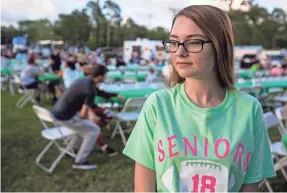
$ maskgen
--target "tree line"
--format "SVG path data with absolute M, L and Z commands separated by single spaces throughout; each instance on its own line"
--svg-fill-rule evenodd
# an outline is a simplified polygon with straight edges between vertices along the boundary
M 59 14 L 58 20 L 53 23 L 46 19 L 18 21 L 18 27 L 12 26 L 1 26 L 1 44 L 11 44 L 13 36 L 28 34 L 29 44 L 33 44 L 40 40 L 64 40 L 67 45 L 72 46 L 87 46 L 91 49 L 105 46 L 118 47 L 122 46 L 124 40 L 135 40 L 137 37 L 142 38 L 147 38 L 153 40 L 161 40 L 168 37 L 168 30 L 161 27 L 156 27 L 150 30 L 145 26 L 137 24 L 132 18 L 128 18 L 124 23 L 120 6 L 111 0 L 104 0 L 103 5 L 99 0 L 95 0 L 87 3 L 86 7 L 81 10 L 77 9 L 68 14 Z M 248 11 L 241 9 L 232 9 L 233 0 L 220 0 L 227 2 L 229 9 L 228 13 L 232 22 L 235 40 L 235 45 L 261 45 L 265 48 L 287 48 L 287 14 L 282 8 L 275 8 L 271 13 L 265 8 L 258 5 L 252 0 L 242 0 L 242 6 L 249 6 Z

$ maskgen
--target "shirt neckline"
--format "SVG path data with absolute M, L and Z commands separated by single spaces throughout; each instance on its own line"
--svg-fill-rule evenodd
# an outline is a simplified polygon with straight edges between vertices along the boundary
M 193 103 L 186 93 L 184 85 L 186 83 L 180 83 L 182 84 L 178 84 L 179 94 L 185 105 L 193 111 L 197 113 L 197 114 L 206 115 L 212 114 L 215 113 L 222 113 L 228 110 L 228 109 L 231 105 L 233 100 L 233 94 L 231 90 L 226 88 L 225 98 L 221 104 L 215 107 L 200 107 Z

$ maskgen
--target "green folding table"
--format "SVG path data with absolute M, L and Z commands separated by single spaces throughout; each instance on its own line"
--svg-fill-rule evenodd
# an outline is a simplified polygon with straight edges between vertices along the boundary
M 108 92 L 113 92 L 121 95 L 125 97 L 125 99 L 133 98 L 144 97 L 151 94 L 152 93 L 160 89 L 156 88 L 142 88 L 140 89 L 131 89 L 115 91 L 110 91 Z M 95 97 L 95 104 L 103 103 L 108 101 L 101 97 L 96 96 L 98 97 Z M 122 103 L 118 98 L 114 97 L 109 101 L 116 103 Z
M 60 77 L 56 76 L 58 75 L 47 73 L 49 74 L 47 74 L 40 76 L 39 76 L 38 80 L 41 81 L 51 81 L 60 80 Z
M 8 75 L 8 76 L 12 74 L 13 70 L 9 68 L 3 68 L 5 69 L 1 69 L 1 75 Z
M 275 80 L 273 81 L 267 81 L 263 83 L 263 88 L 267 89 L 272 88 L 283 88 L 287 89 L 287 80 Z
M 287 88 L 287 81 L 285 80 L 273 80 L 271 81 L 264 81 L 262 85 L 262 88 L 266 89 L 275 88 Z M 235 86 L 237 89 L 249 88 L 252 88 L 253 86 L 252 82 L 253 81 L 249 80 L 247 81 L 246 81 L 242 83 L 236 83 Z
M 111 78 L 117 80 L 115 81 L 119 81 L 125 78 L 136 78 L 138 82 L 139 81 L 144 81 L 148 75 L 146 74 L 109 74 L 108 72 L 107 77 L 107 78 Z

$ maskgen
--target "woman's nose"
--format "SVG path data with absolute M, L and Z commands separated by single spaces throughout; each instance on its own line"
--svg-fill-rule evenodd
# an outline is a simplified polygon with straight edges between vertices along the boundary
M 185 49 L 183 45 L 180 45 L 176 53 L 177 55 L 177 56 L 181 57 L 185 57 L 188 56 L 188 53 Z

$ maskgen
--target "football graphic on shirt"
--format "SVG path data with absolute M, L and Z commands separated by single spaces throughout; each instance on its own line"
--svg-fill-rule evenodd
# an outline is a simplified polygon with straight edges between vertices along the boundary
M 179 174 L 179 179 L 173 179 L 175 175 L 173 166 L 168 169 L 162 176 L 162 181 L 165 186 L 169 192 L 178 192 L 176 191 L 185 192 L 226 192 L 230 189 L 235 185 L 235 179 L 233 173 L 229 178 L 228 173 L 228 169 L 224 165 L 212 161 L 204 160 L 190 160 L 186 161 L 182 161 L 178 172 Z M 174 187 L 175 183 L 173 182 L 178 180 L 178 188 Z

